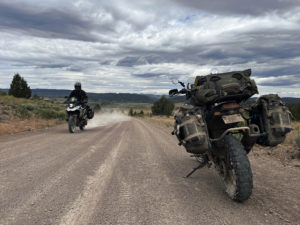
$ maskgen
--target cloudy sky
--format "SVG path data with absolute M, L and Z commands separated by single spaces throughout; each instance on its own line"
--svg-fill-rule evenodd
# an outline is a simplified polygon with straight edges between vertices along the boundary
M 81 81 L 84 89 L 91 92 L 120 92 L 166 94 L 168 89 L 176 87 L 171 81 L 178 79 L 185 81 L 191 76 L 209 74 L 213 69 L 222 72 L 252 68 L 252 75 L 259 86 L 260 94 L 277 93 L 283 96 L 300 97 L 300 0 L 254 0 L 250 1 L 234 0 L 219 1 L 209 0 L 133 0 L 129 1 L 113 0 L 21 0 L 0 0 L 0 88 L 7 88 L 14 74 L 19 73 L 26 79 L 32 88 L 44 88 L 71 89 L 75 81 Z

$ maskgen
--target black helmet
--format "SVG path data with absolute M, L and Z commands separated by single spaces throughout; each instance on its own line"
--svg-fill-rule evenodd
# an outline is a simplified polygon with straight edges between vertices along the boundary
M 76 82 L 74 85 L 75 90 L 81 90 L 81 83 L 80 82 Z

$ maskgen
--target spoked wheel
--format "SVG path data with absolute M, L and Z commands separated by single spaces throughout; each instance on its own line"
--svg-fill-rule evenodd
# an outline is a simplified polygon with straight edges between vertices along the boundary
M 239 140 L 235 137 L 231 135 L 227 135 L 224 139 L 225 145 L 228 155 L 228 160 L 226 160 L 230 162 L 230 165 L 226 165 L 225 162 L 222 163 L 224 179 L 225 186 L 226 192 L 230 198 L 238 202 L 242 202 L 248 199 L 251 195 L 253 186 L 252 173 L 249 160 L 243 146 Z
M 69 115 L 68 124 L 69 132 L 72 133 L 74 133 L 76 130 L 76 126 L 77 116 L 75 115 L 71 115 L 70 117 Z

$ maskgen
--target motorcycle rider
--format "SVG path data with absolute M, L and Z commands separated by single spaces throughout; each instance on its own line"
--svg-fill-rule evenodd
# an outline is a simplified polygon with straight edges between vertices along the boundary
M 77 99 L 80 103 L 84 107 L 88 110 L 86 111 L 89 112 L 90 108 L 87 104 L 88 102 L 88 97 L 85 91 L 81 89 L 81 84 L 80 82 L 76 82 L 74 85 L 74 89 L 70 94 L 68 98 L 68 102 L 72 97 L 78 98 Z
M 70 94 L 68 98 L 69 101 L 72 97 L 78 98 L 76 99 L 81 103 L 85 102 L 86 104 L 88 101 L 88 97 L 85 91 L 81 89 L 81 84 L 80 82 L 76 82 L 74 85 L 74 89 Z

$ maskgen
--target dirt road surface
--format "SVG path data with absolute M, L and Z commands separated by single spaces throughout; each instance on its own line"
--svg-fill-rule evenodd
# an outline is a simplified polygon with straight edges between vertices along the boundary
M 254 177 L 254 187 L 252 197 L 246 202 L 241 204 L 231 201 L 224 193 L 222 180 L 214 169 L 203 168 L 188 179 L 182 178 L 198 163 L 186 153 L 183 148 L 178 146 L 176 138 L 170 135 L 170 130 L 143 120 L 134 119 L 126 121 L 117 122 L 102 126 L 93 126 L 82 132 L 69 135 L 66 125 L 49 129 L 0 137 L 0 225 L 16 224 L 21 225 L 48 224 L 67 225 L 110 224 L 114 225 L 139 224 L 151 225 L 166 224 L 207 224 L 247 225 L 260 224 L 300 224 L 300 169 L 281 165 L 277 161 L 250 154 L 250 158 Z

